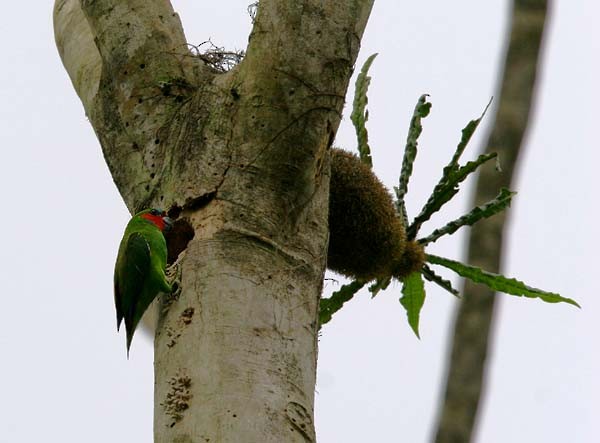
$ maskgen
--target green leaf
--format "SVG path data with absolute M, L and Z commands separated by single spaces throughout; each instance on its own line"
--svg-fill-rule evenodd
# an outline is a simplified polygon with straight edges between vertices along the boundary
M 432 105 L 427 100 L 428 94 L 423 94 L 419 98 L 411 119 L 406 144 L 402 165 L 398 188 L 396 188 L 396 195 L 399 202 L 403 202 L 408 187 L 408 183 L 413 169 L 413 165 L 417 152 L 418 138 L 422 131 L 421 119 L 426 117 L 429 113 Z
M 431 268 L 426 265 L 424 265 L 421 271 L 426 280 L 434 283 L 446 290 L 456 297 L 460 298 L 460 294 L 458 290 L 454 289 L 450 281 L 447 280 L 436 274 Z
M 490 217 L 506 209 L 510 204 L 512 198 L 516 193 L 510 191 L 503 187 L 496 198 L 481 206 L 476 207 L 467 214 L 452 221 L 442 228 L 436 230 L 426 238 L 419 239 L 419 243 L 425 245 L 437 241 L 441 236 L 454 233 L 463 226 L 468 225 L 472 225 L 482 219 Z
M 397 214 L 399 215 L 403 224 L 404 227 L 408 226 L 408 218 L 405 204 L 404 200 L 399 200 L 397 199 L 395 203 L 396 209 Z M 398 193 L 398 188 L 394 186 L 394 190 L 397 196 Z
M 491 98 L 481 115 L 478 119 L 473 120 L 469 122 L 465 128 L 463 128 L 462 133 L 461 139 L 453 156 L 450 162 L 444 170 L 444 175 L 446 175 L 452 170 L 456 167 L 461 156 L 478 126 L 485 115 L 491 104 L 493 98 Z
M 350 117 L 354 125 L 357 137 L 359 155 L 361 160 L 372 168 L 372 160 L 370 152 L 370 148 L 368 142 L 368 132 L 366 127 L 366 123 L 368 119 L 368 111 L 366 107 L 368 103 L 368 99 L 367 94 L 371 79 L 368 75 L 368 71 L 373 61 L 378 54 L 374 53 L 365 62 L 357 78 L 355 85 L 355 93 L 353 103 L 353 110 Z
M 555 303 L 564 302 L 579 307 L 581 306 L 575 301 L 555 293 L 548 292 L 528 286 L 524 283 L 518 280 L 482 270 L 478 268 L 445 258 L 429 254 L 425 257 L 429 263 L 440 265 L 452 270 L 458 274 L 475 282 L 485 284 L 493 290 L 516 296 L 523 296 L 531 298 L 538 298 L 549 303 Z
M 361 288 L 365 286 L 366 282 L 356 281 L 343 286 L 337 291 L 332 294 L 330 298 L 323 298 L 320 300 L 319 311 L 319 322 L 321 326 L 329 322 L 334 314 L 341 309 L 345 302 L 349 301 Z
M 390 277 L 377 279 L 368 289 L 371 293 L 372 298 L 373 298 L 381 291 L 387 289 L 387 288 L 391 282 L 392 279 L 390 275 Z
M 443 170 L 442 176 L 425 205 L 418 216 L 414 220 L 407 230 L 407 238 L 412 241 L 416 236 L 422 224 L 430 218 L 432 214 L 436 212 L 458 192 L 458 184 L 462 181 L 479 166 L 489 160 L 488 156 L 497 154 L 485 154 L 479 157 L 475 162 L 471 162 L 460 169 L 458 162 L 467 145 L 480 122 L 485 115 L 491 103 L 491 99 L 479 118 L 471 121 L 467 125 L 462 131 L 461 139 L 450 162 Z
M 408 322 L 411 327 L 418 338 L 420 338 L 419 331 L 419 322 L 420 312 L 424 303 L 425 295 L 424 283 L 421 274 L 418 272 L 414 272 L 403 280 L 402 295 L 400 302 L 407 312 Z
M 482 154 L 474 161 L 470 161 L 456 170 L 456 171 L 451 173 L 448 178 L 448 182 L 451 184 L 453 183 L 457 185 L 463 181 L 480 166 L 492 159 L 497 158 L 497 152 L 491 152 L 493 153 Z
M 407 230 L 407 238 L 410 240 L 414 239 L 423 223 L 430 219 L 431 215 L 440 210 L 442 206 L 453 198 L 459 190 L 459 184 L 463 181 L 480 166 L 490 160 L 497 157 L 497 153 L 481 154 L 475 161 L 471 161 L 461 167 L 454 170 L 447 175 L 443 177 L 435 187 L 431 195 L 419 214 L 413 221 Z

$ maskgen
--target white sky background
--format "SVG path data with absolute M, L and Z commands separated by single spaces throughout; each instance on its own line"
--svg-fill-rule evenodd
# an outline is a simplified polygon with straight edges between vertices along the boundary
M 152 344 L 140 333 L 134 341 L 130 361 L 126 359 L 124 334 L 116 335 L 111 278 L 118 244 L 129 215 L 109 175 L 98 143 L 58 57 L 53 38 L 49 2 L 8 2 L 4 7 L 0 38 L 3 60 L 0 72 L 0 186 L 3 204 L 0 275 L 4 284 L 0 345 L 0 442 L 150 442 L 152 438 Z M 520 442 L 599 442 L 600 432 L 597 417 L 600 406 L 600 374 L 597 265 L 597 165 L 600 160 L 596 130 L 600 89 L 598 2 L 594 0 L 556 1 L 548 35 L 535 118 L 530 130 L 515 189 L 519 192 L 513 205 L 505 273 L 580 301 L 582 309 L 501 295 L 486 397 L 475 441 L 487 443 Z M 409 216 L 419 210 L 449 158 L 467 121 L 478 116 L 493 93 L 505 35 L 507 1 L 464 1 L 454 2 L 377 1 L 365 35 L 358 65 L 371 53 L 380 52 L 372 68 L 369 130 L 376 172 L 391 189 L 397 181 L 408 121 L 420 93 L 431 93 L 432 114 L 427 118 L 408 198 Z M 320 443 L 425 442 L 430 439 L 440 397 L 450 322 L 456 303 L 450 295 L 430 285 L 421 320 L 421 341 L 414 338 L 398 300 L 400 286 L 396 285 L 373 301 L 363 292 L 324 328 L 320 343 L 316 412 L 317 431 Z M 190 42 L 199 43 L 211 37 L 216 44 L 244 49 L 251 24 L 245 9 L 250 0 L 218 2 L 175 0 Z M 424 233 L 467 211 L 469 190 L 424 227 Z M 434 252 L 452 258 L 462 258 L 464 233 L 436 242 Z M 336 144 L 354 150 L 356 140 L 346 112 Z M 465 156 L 475 155 L 485 126 Z M 337 287 L 329 281 L 326 294 Z

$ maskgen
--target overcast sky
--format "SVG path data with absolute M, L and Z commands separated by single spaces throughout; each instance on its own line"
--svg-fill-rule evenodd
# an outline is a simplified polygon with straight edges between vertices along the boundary
M 0 254 L 0 273 L 3 283 L 3 319 L 0 323 L 0 441 L 13 443 L 48 442 L 150 442 L 152 438 L 152 342 L 141 334 L 134 340 L 130 360 L 126 359 L 124 335 L 116 334 L 112 288 L 112 273 L 118 244 L 129 215 L 108 172 L 98 143 L 54 47 L 50 2 L 5 2 L 0 37 L 3 60 L 0 72 L 0 186 L 4 212 L 0 222 L 4 238 Z M 504 272 L 532 284 L 579 300 L 583 309 L 502 295 L 488 373 L 489 383 L 475 442 L 483 443 L 528 442 L 561 443 L 595 443 L 599 441 L 600 388 L 598 262 L 598 116 L 600 66 L 599 3 L 595 0 L 557 1 L 550 22 L 535 118 L 528 135 L 517 182 Z M 507 1 L 404 2 L 376 1 L 357 64 L 374 52 L 380 53 L 372 68 L 369 127 L 375 171 L 390 188 L 397 182 L 407 125 L 418 95 L 428 92 L 434 107 L 426 121 L 407 201 L 409 216 L 419 210 L 453 151 L 465 122 L 479 115 L 494 92 L 507 22 Z M 316 411 L 317 434 L 321 443 L 428 442 L 437 412 L 451 320 L 456 302 L 450 295 L 431 285 L 421 319 L 421 341 L 414 338 L 399 302 L 400 287 L 396 284 L 373 300 L 363 292 L 324 328 L 320 342 Z M 181 17 L 190 43 L 208 40 L 229 48 L 245 48 L 251 24 L 245 9 L 250 0 L 216 2 L 180 0 L 173 2 Z M 423 234 L 468 210 L 469 182 L 463 195 L 425 226 Z M 431 251 L 451 258 L 462 259 L 464 232 L 436 243 Z M 336 141 L 339 146 L 354 150 L 355 140 L 347 111 Z M 485 126 L 465 156 L 475 156 Z M 326 295 L 337 287 L 328 281 Z

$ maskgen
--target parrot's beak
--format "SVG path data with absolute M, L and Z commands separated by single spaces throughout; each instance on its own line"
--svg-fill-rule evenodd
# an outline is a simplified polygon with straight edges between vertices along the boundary
M 173 225 L 173 220 L 167 216 L 163 217 L 162 218 L 165 223 L 165 226 L 164 231 L 168 231 L 172 229 Z

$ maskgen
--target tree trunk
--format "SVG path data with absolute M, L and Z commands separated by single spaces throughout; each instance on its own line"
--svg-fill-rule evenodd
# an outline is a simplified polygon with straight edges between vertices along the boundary
M 177 300 L 169 300 L 157 329 L 155 344 L 155 442 L 278 442 L 315 441 L 313 406 L 317 350 L 317 312 L 326 261 L 329 153 L 340 120 L 345 94 L 373 0 L 299 1 L 261 0 L 245 59 L 228 73 L 218 73 L 188 51 L 180 20 L 168 1 L 56 0 L 54 13 L 56 42 L 64 64 L 99 139 L 114 180 L 130 211 L 159 206 L 178 218 L 175 235 L 190 240 L 181 259 L 182 291 Z
M 485 152 L 498 152 L 502 170 L 501 174 L 492 167 L 482 167 L 477 181 L 473 205 L 480 205 L 494 198 L 501 187 L 510 188 L 521 150 L 522 142 L 528 126 L 533 105 L 538 63 L 547 11 L 547 0 L 514 0 L 507 52 L 500 78 L 499 102 L 492 130 L 484 147 Z M 496 297 L 489 288 L 466 281 L 462 292 L 463 298 L 456 315 L 451 353 L 448 364 L 445 394 L 441 407 L 435 438 L 435 443 L 465 443 L 471 441 L 476 422 L 478 408 L 481 400 Z M 468 263 L 496 273 L 500 271 L 503 237 L 510 212 L 506 211 L 478 223 L 472 227 L 468 245 Z

